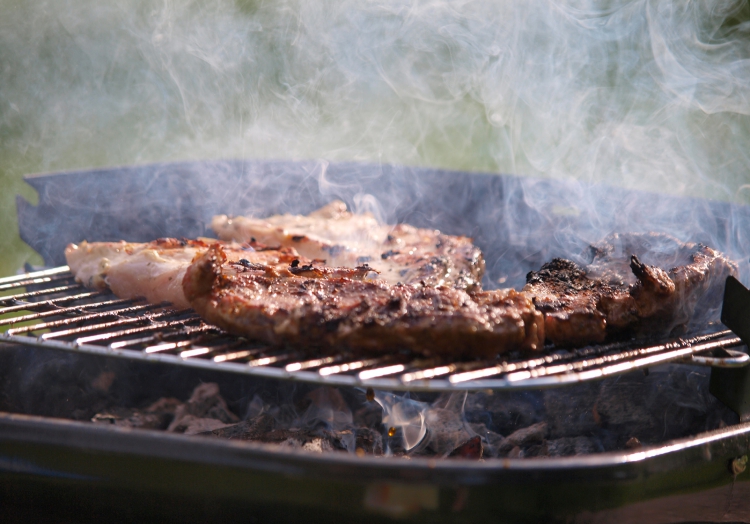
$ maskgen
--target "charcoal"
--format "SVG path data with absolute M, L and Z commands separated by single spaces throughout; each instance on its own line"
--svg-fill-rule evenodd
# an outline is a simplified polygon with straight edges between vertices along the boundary
M 636 437 L 632 437 L 626 441 L 625 444 L 625 448 L 630 449 L 635 449 L 641 447 L 642 447 L 642 443 Z
M 320 435 L 312 431 L 304 429 L 288 429 L 276 428 L 265 434 L 258 434 L 254 435 L 254 438 L 245 438 L 242 440 L 249 440 L 267 443 L 275 443 L 280 444 L 285 443 L 290 444 L 298 441 L 300 445 L 320 438 Z M 250 433 L 245 436 L 250 436 Z
M 490 430 L 483 424 L 468 424 L 477 435 L 481 437 L 483 444 L 483 454 L 491 456 L 495 456 L 497 453 L 497 449 L 504 439 L 503 436 Z
M 551 389 L 543 392 L 545 408 L 547 415 L 546 420 L 549 426 L 549 438 L 573 437 L 594 432 L 600 427 L 597 423 L 597 414 L 594 409 L 601 386 L 601 382 L 580 384 L 564 389 Z M 627 402 L 628 398 L 622 400 Z
M 94 359 L 81 359 L 77 355 L 48 351 L 40 351 L 33 348 L 18 348 L 0 344 L 0 365 L 2 372 L 0 383 L 0 408 L 4 411 L 31 414 L 84 421 L 88 421 L 97 413 L 112 406 L 111 393 L 102 387 L 107 382 L 101 380 L 102 366 Z
M 368 402 L 353 412 L 353 424 L 357 427 L 364 427 L 372 429 L 378 429 L 382 428 L 383 408 L 376 402 Z
M 123 427 L 166 430 L 175 418 L 175 414 L 178 408 L 184 403 L 174 398 L 163 397 L 145 408 L 141 409 L 118 407 L 112 407 L 98 413 L 92 417 L 91 421 L 98 424 L 108 424 Z
M 644 444 L 661 442 L 698 433 L 719 427 L 722 422 L 733 424 L 736 417 L 709 392 L 707 386 L 708 370 L 686 366 L 668 365 L 656 369 L 650 373 L 632 373 L 589 384 L 582 384 L 563 390 L 550 390 L 543 393 L 550 430 L 550 439 L 581 436 L 598 438 L 605 451 L 623 449 L 628 439 L 634 437 Z
M 709 371 L 703 368 L 692 368 L 685 366 L 667 366 L 646 376 L 639 374 L 631 374 L 614 384 L 608 384 L 602 390 L 598 404 L 608 428 L 627 437 L 635 437 L 645 443 L 652 443 L 681 437 L 709 430 L 718 427 L 723 417 L 730 421 L 733 417 L 729 410 L 710 394 L 705 384 Z M 620 405 L 624 396 L 630 397 L 627 409 Z
M 331 428 L 350 427 L 353 422 L 353 416 L 351 410 L 338 389 L 327 386 L 316 388 L 307 393 L 306 397 L 309 401 L 305 410 L 295 423 L 304 426 L 319 426 L 325 428 Z
M 233 425 L 228 426 L 211 431 L 213 435 L 223 438 L 237 440 L 274 441 L 270 434 L 275 430 L 276 422 L 273 417 L 266 413 L 263 413 L 251 419 L 245 420 Z M 284 440 L 285 436 L 278 440 Z M 263 440 L 268 438 L 272 440 Z
M 334 451 L 338 449 L 334 441 L 321 437 L 312 437 L 308 438 L 299 436 L 292 436 L 287 439 L 279 443 L 279 446 L 305 450 L 309 452 L 320 453 Z
M 166 430 L 173 418 L 169 413 L 163 412 L 156 413 L 143 410 L 128 408 L 121 408 L 115 407 L 96 414 L 91 420 L 95 423 L 113 425 L 120 427 Z
M 470 438 L 470 439 L 459 446 L 450 453 L 449 453 L 448 457 L 453 458 L 476 459 L 475 460 L 481 459 L 483 455 L 483 448 L 481 438 L 482 437 L 477 436 Z
M 147 407 L 145 411 L 149 413 L 158 413 L 167 415 L 174 418 L 177 408 L 183 405 L 184 403 L 175 398 L 169 397 L 162 397 Z
M 528 446 L 524 448 L 522 456 L 525 458 L 536 457 L 544 457 L 549 456 L 548 446 L 548 442 L 546 440 L 539 444 L 533 444 Z
M 546 442 L 547 455 L 552 457 L 559 456 L 565 456 L 589 454 L 604 451 L 599 441 L 595 438 L 581 436 L 576 437 L 566 437 Z
M 227 424 L 218 419 L 205 417 L 198 417 L 191 415 L 184 415 L 172 422 L 168 428 L 168 431 L 190 435 L 200 434 L 227 426 Z
M 186 403 L 179 405 L 175 411 L 174 419 L 167 428 L 167 431 L 190 434 L 195 434 L 213 430 L 239 421 L 238 417 L 230 411 L 220 394 L 218 385 L 214 383 L 204 383 L 195 388 L 190 398 Z
M 483 457 L 530 457 L 563 456 L 648 446 L 738 423 L 739 418 L 708 392 L 709 369 L 679 365 L 654 367 L 649 374 L 637 372 L 593 382 L 541 391 L 430 395 L 407 397 L 424 408 L 429 432 L 417 449 L 407 452 L 400 443 L 402 427 L 395 428 L 393 437 L 385 437 L 383 406 L 375 401 L 368 401 L 364 391 L 353 389 L 333 389 L 282 382 L 265 389 L 214 376 L 174 370 L 157 364 L 141 369 L 134 364 L 36 349 L 11 347 L 0 353 L 0 408 L 10 412 L 92 421 L 97 424 L 202 434 L 217 438 L 273 443 L 318 451 L 328 450 L 380 455 L 387 445 L 393 456 L 452 456 L 474 437 L 480 437 Z M 225 389 L 230 392 L 232 403 L 226 402 Z M 241 422 L 233 410 L 244 414 Z
M 334 431 L 305 428 L 294 428 L 288 429 L 282 428 L 272 415 L 266 413 L 262 413 L 256 417 L 210 431 L 202 434 L 228 439 L 280 444 L 285 446 L 316 451 L 347 450 L 353 452 L 360 448 L 364 453 L 379 455 L 383 454 L 382 437 L 379 432 L 366 428 L 355 430 Z
M 466 419 L 469 423 L 483 424 L 491 431 L 507 436 L 517 430 L 545 420 L 545 407 L 543 394 L 531 391 L 508 394 L 503 392 L 485 393 L 484 392 L 469 394 L 466 399 L 464 411 Z
M 204 383 L 195 388 L 190 398 L 186 403 L 178 405 L 174 412 L 174 418 L 168 427 L 166 431 L 189 434 L 199 434 L 217 429 L 239 421 L 238 417 L 230 411 L 220 394 L 218 385 L 214 383 Z
M 381 432 L 368 428 L 360 428 L 355 431 L 356 442 L 357 450 L 362 449 L 366 454 L 383 455 L 383 442 Z
M 543 442 L 548 432 L 548 425 L 544 421 L 530 426 L 517 430 L 501 441 L 497 448 L 498 454 L 507 453 L 517 447 L 522 448 L 522 447 Z
M 463 419 L 462 413 L 450 409 L 432 408 L 427 411 L 425 419 L 428 431 L 427 442 L 427 448 L 437 455 L 446 455 L 473 437 L 468 426 Z

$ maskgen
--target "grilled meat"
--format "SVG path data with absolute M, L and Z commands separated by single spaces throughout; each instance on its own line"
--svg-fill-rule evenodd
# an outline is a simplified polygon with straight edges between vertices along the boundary
M 544 338 L 542 317 L 527 296 L 510 289 L 471 294 L 456 288 L 386 283 L 368 266 L 348 268 L 293 264 L 286 267 L 257 264 L 249 266 L 230 261 L 221 245 L 213 245 L 192 263 L 185 275 L 183 283 L 185 295 L 197 312 L 205 319 L 233 333 L 272 343 L 317 350 L 313 345 L 379 353 L 401 348 L 427 355 L 441 354 L 492 357 L 504 351 L 517 348 L 540 349 Z
M 310 347 L 312 341 L 322 345 L 383 352 L 390 347 L 400 347 L 428 354 L 450 352 L 477 355 L 495 354 L 510 348 L 522 347 L 535 349 L 543 339 L 541 315 L 535 311 L 529 299 L 512 290 L 468 294 L 464 291 L 445 287 L 437 289 L 423 286 L 390 285 L 380 280 L 376 271 L 365 265 L 354 268 L 332 268 L 302 257 L 292 248 L 269 248 L 257 242 L 246 244 L 229 243 L 209 239 L 191 240 L 162 239 L 149 243 L 106 242 L 71 245 L 66 249 L 66 259 L 77 280 L 90 287 L 109 288 L 121 298 L 145 297 L 152 303 L 167 301 L 180 308 L 194 306 L 203 317 L 232 332 L 271 342 Z M 208 280 L 205 273 L 194 272 L 190 278 L 183 278 L 191 261 L 202 253 L 219 254 L 223 265 L 214 267 L 218 280 Z
M 89 287 L 101 289 L 110 288 L 114 294 L 121 298 L 145 297 L 150 303 L 170 302 L 179 309 L 191 307 L 183 293 L 182 282 L 185 271 L 195 256 L 207 249 L 209 245 L 220 242 L 212 239 L 184 240 L 166 238 L 147 243 L 105 242 L 70 244 L 65 251 L 66 260 L 77 281 Z M 242 244 L 222 243 L 224 251 L 230 260 L 242 260 L 247 263 L 288 264 L 300 256 L 292 249 L 270 249 L 258 243 Z
M 702 244 L 684 243 L 668 235 L 648 233 L 644 234 L 614 234 L 590 248 L 589 264 L 584 267 L 564 259 L 554 259 L 536 272 L 529 272 L 524 291 L 533 296 L 536 307 L 544 313 L 546 338 L 557 345 L 571 346 L 604 341 L 607 337 L 628 334 L 636 336 L 657 336 L 680 333 L 700 325 L 711 317 L 720 304 L 724 283 L 727 276 L 736 274 L 737 266 L 720 253 Z
M 738 267 L 719 253 L 701 244 L 684 244 L 667 235 L 651 234 L 610 235 L 603 243 L 592 246 L 585 267 L 563 259 L 556 259 L 528 275 L 525 290 L 469 291 L 446 285 L 388 283 L 374 267 L 365 263 L 350 267 L 333 267 L 301 255 L 292 247 L 270 248 L 254 239 L 244 244 L 207 239 L 191 240 L 162 239 L 146 244 L 119 242 L 70 244 L 65 255 L 77 280 L 91 287 L 108 287 L 121 298 L 145 297 L 153 303 L 168 301 L 180 308 L 192 306 L 206 319 L 232 332 L 270 342 L 302 347 L 320 346 L 379 352 L 399 347 L 427 355 L 442 354 L 489 357 L 513 348 L 538 349 L 546 338 L 560 347 L 602 342 L 609 337 L 624 335 L 665 335 L 691 329 L 713 315 L 720 303 L 724 279 Z
M 305 216 L 284 214 L 261 219 L 246 217 L 229 217 L 222 215 L 213 218 L 212 227 L 221 239 L 245 242 L 254 239 L 264 244 L 293 247 L 303 256 L 324 261 L 328 266 L 353 268 L 366 263 L 380 273 L 382 279 L 392 284 L 415 284 L 424 283 L 429 286 L 445 285 L 468 290 L 479 288 L 484 269 L 482 253 L 469 238 L 445 235 L 435 230 L 417 228 L 406 224 L 392 226 L 379 224 L 372 214 L 352 214 L 343 202 L 335 201 Z

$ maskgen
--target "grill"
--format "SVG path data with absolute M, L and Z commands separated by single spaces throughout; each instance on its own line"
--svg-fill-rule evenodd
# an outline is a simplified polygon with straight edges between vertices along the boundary
M 37 206 L 18 198 L 19 227 L 22 238 L 41 254 L 48 269 L 0 280 L 0 356 L 22 353 L 28 367 L 2 371 L 22 374 L 33 368 L 35 357 L 53 357 L 66 365 L 118 361 L 123 369 L 155 380 L 176 375 L 197 382 L 224 377 L 233 384 L 299 388 L 318 385 L 353 386 L 378 390 L 438 393 L 494 390 L 494 395 L 531 395 L 538 389 L 565 386 L 551 393 L 584 395 L 598 385 L 637 376 L 652 385 L 661 371 L 648 370 L 669 362 L 693 375 L 696 365 L 712 366 L 711 381 L 728 385 L 723 392 L 739 414 L 749 407 L 735 385 L 747 384 L 748 356 L 738 335 L 743 319 L 692 338 L 615 343 L 567 351 L 548 347 L 538 357 L 509 353 L 499 360 L 456 362 L 412 358 L 399 354 L 366 359 L 324 354 L 312 360 L 285 348 L 270 347 L 229 335 L 201 321 L 192 311 L 128 300 L 79 286 L 64 265 L 64 245 L 84 239 L 146 241 L 165 236 L 202 237 L 212 214 L 306 213 L 337 197 L 351 204 L 367 194 L 394 205 L 382 210 L 384 218 L 471 236 L 489 260 L 484 287 L 522 286 L 525 274 L 553 257 L 576 252 L 609 231 L 666 232 L 685 240 L 706 241 L 740 263 L 741 281 L 750 276 L 750 210 L 740 206 L 555 181 L 388 166 L 310 162 L 220 161 L 154 165 L 28 177 L 40 197 Z M 144 515 L 189 520 L 255 515 L 264 520 L 327 521 L 347 515 L 357 521 L 381 522 L 394 514 L 406 520 L 437 522 L 562 520 L 594 514 L 607 521 L 628 519 L 627 509 L 638 503 L 654 514 L 709 521 L 750 519 L 737 502 L 749 492 L 742 472 L 750 446 L 750 423 L 739 423 L 643 448 L 546 459 L 440 460 L 416 456 L 409 460 L 338 453 L 317 455 L 249 442 L 241 443 L 5 413 L 0 415 L 0 486 L 5 496 L 71 510 L 65 517 L 75 518 L 83 501 L 110 519 L 112 506 L 134 521 Z
M 105 291 L 88 291 L 75 282 L 66 266 L 0 280 L 0 291 L 11 292 L 29 287 L 34 289 L 0 298 L 0 325 L 9 327 L 1 337 L 9 342 L 73 351 L 221 370 L 280 380 L 295 380 L 326 385 L 370 387 L 379 389 L 430 391 L 532 389 L 551 387 L 607 377 L 674 361 L 728 368 L 745 366 L 750 360 L 749 354 L 729 349 L 744 344 L 740 338 L 726 330 L 687 339 L 670 340 L 646 345 L 631 342 L 594 346 L 569 351 L 546 348 L 541 356 L 485 361 L 455 362 L 389 355 L 363 359 L 340 354 L 305 360 L 299 353 L 282 348 L 273 348 L 230 335 L 204 322 L 191 310 L 175 310 L 167 304 L 153 305 L 141 300 L 122 300 Z M 712 355 L 722 349 L 721 357 Z

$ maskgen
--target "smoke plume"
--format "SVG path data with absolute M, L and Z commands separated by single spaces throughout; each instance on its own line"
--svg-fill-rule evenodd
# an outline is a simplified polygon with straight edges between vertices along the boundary
M 30 192 L 19 183 L 22 173 L 183 159 L 216 158 L 264 158 L 350 160 L 576 179 L 663 192 L 746 202 L 749 159 L 746 145 L 750 134 L 750 8 L 745 1 L 571 1 L 479 2 L 404 1 L 311 3 L 297 0 L 270 2 L 243 0 L 142 2 L 38 1 L 3 0 L 0 27 L 0 174 L 12 190 L 0 202 L 0 222 L 12 225 L 15 213 L 11 193 Z M 3 244 L 21 249 L 10 225 L 0 233 Z M 6 273 L 29 255 L 23 252 L 1 261 Z

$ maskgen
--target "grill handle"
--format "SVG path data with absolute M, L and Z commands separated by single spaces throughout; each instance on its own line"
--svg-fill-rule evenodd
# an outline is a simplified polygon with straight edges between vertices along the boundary
M 721 349 L 723 355 L 719 356 L 714 355 L 710 356 L 698 354 L 693 354 L 683 359 L 684 364 L 705 366 L 715 368 L 743 368 L 750 364 L 750 355 L 742 351 L 730 349 Z
M 723 403 L 738 414 L 742 422 L 750 420 L 750 367 L 720 366 L 712 368 L 710 380 L 710 392 Z M 750 340 L 750 291 L 741 284 L 736 278 L 729 276 L 726 281 L 721 317 L 721 321 L 737 335 L 747 345 Z

